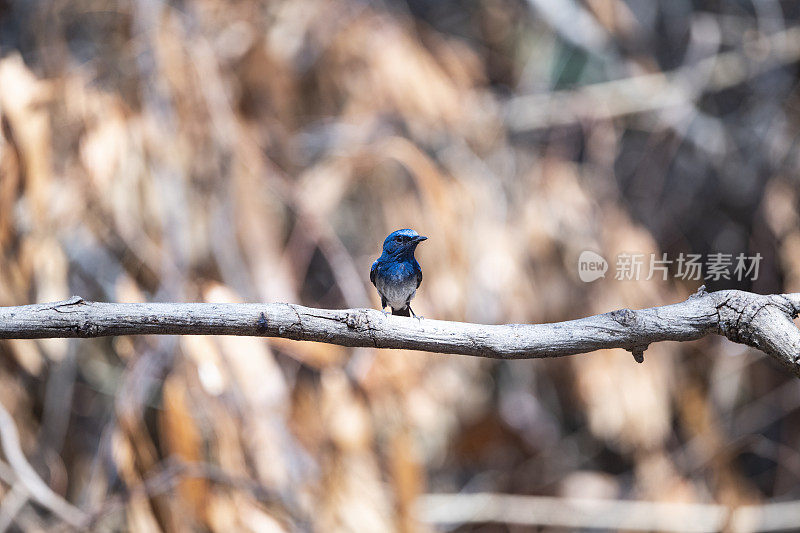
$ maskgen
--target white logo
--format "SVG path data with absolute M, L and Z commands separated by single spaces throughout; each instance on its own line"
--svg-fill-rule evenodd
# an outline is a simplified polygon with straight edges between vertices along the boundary
M 586 250 L 581 253 L 578 260 L 578 273 L 582 282 L 592 282 L 604 276 L 608 269 L 608 262 L 600 255 L 592 251 Z

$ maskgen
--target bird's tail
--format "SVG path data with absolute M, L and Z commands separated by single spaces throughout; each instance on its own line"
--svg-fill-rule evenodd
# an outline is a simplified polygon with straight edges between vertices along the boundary
M 396 309 L 392 308 L 392 314 L 394 315 L 410 317 L 410 308 L 411 307 L 407 306 L 401 309 Z

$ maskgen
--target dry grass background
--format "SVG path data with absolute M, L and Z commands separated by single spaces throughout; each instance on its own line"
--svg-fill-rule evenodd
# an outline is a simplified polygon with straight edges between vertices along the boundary
M 791 2 L 622 2 L 529 0 L 372 2 L 348 0 L 131 2 L 102 0 L 0 3 L 0 306 L 57 300 L 73 295 L 108 301 L 288 301 L 329 308 L 377 305 L 367 272 L 387 232 L 409 226 L 430 237 L 417 253 L 426 274 L 414 310 L 431 318 L 492 323 L 557 321 L 627 307 L 655 306 L 685 298 L 698 284 L 673 280 L 579 282 L 575 265 L 580 251 L 658 253 L 759 252 L 765 257 L 758 282 L 736 286 L 761 292 L 800 292 L 798 185 L 797 7 Z M 419 494 L 481 491 L 734 505 L 800 498 L 800 384 L 752 350 L 718 339 L 650 347 L 643 366 L 619 349 L 559 360 L 505 362 L 250 338 L 138 337 L 132 338 L 0 342 L 0 401 L 14 416 L 28 458 L 48 485 L 92 516 L 94 530 L 409 531 L 430 529 L 413 510 Z M 18 508 L 7 502 L 16 480 L 6 472 L 0 484 L 0 523 L 21 530 L 47 530 L 61 523 L 33 502 Z M 512 525 L 454 525 L 464 531 L 507 531 Z M 644 89 L 628 79 L 651 74 Z

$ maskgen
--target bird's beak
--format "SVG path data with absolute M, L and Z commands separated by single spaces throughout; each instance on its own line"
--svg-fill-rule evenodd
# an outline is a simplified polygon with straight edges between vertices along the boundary
M 420 242 L 428 239 L 428 237 L 424 236 L 419 236 L 415 237 L 415 242 L 419 243 Z

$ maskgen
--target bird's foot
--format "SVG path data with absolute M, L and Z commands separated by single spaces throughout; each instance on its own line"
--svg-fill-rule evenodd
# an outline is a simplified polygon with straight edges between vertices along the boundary
M 423 320 L 424 318 L 423 316 L 419 316 L 414 313 L 414 312 L 409 305 L 408 307 L 409 311 L 413 318 L 415 318 L 419 321 Z
M 385 317 L 387 317 L 391 315 L 391 311 L 387 311 L 382 309 L 381 312 Z

